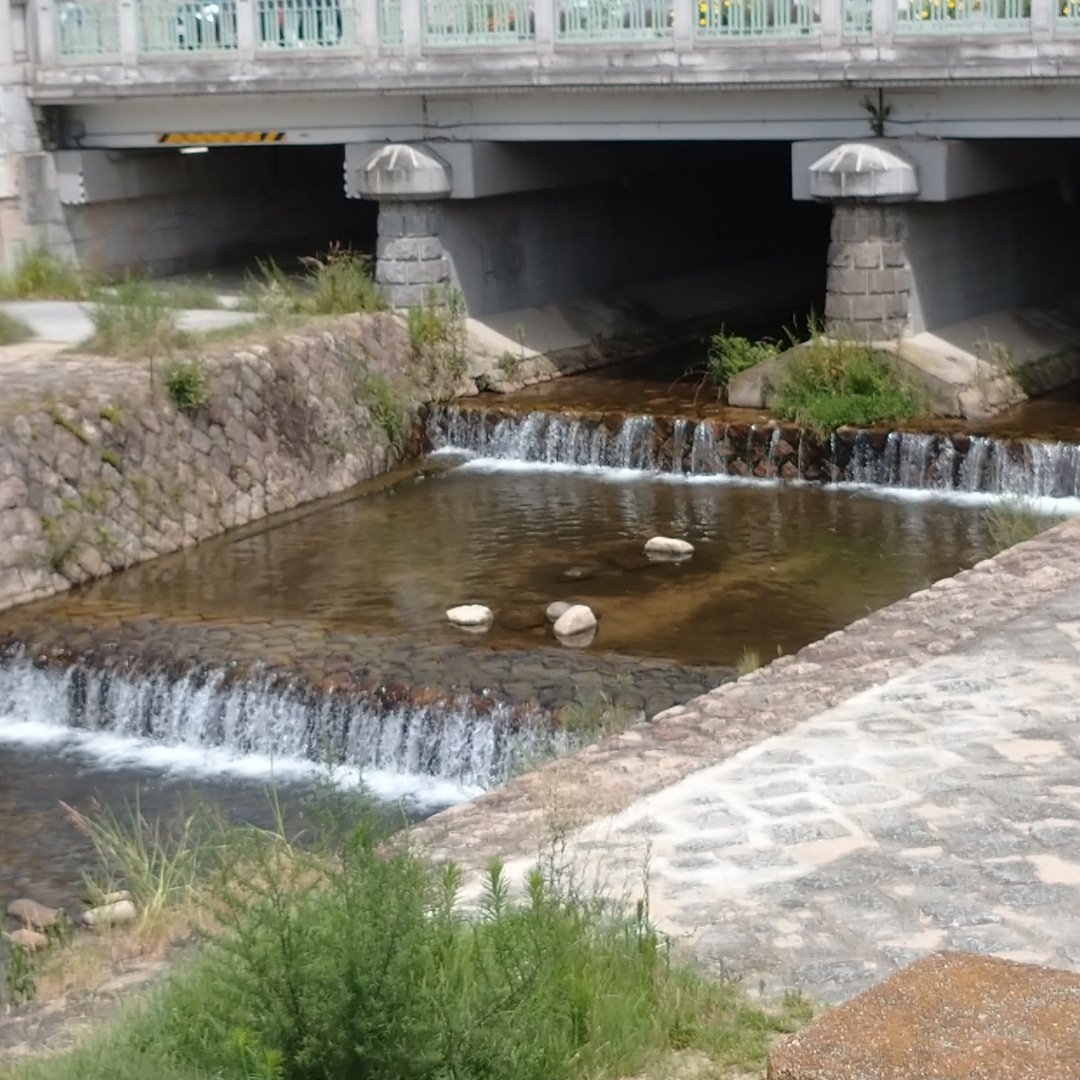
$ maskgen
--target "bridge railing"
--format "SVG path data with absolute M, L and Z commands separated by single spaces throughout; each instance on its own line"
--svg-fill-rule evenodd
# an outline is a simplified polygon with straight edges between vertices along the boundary
M 29 0 L 36 17 L 36 60 L 40 65 L 107 62 L 241 54 L 248 57 L 303 50 L 419 55 L 449 49 L 529 49 L 543 51 L 607 43 L 679 50 L 764 41 L 886 41 L 907 36 L 1004 35 L 1045 38 L 1080 31 L 1080 0 Z

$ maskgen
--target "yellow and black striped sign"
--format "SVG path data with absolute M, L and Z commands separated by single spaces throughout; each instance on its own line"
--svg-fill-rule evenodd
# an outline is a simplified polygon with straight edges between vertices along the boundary
M 228 145 L 281 143 L 285 138 L 285 133 L 280 131 L 232 131 L 230 132 L 181 132 L 165 133 L 158 136 L 157 142 L 161 145 L 189 146 L 194 145 Z

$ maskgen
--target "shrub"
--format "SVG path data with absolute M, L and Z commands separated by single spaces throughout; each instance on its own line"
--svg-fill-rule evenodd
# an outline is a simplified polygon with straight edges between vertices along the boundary
M 566 869 L 549 860 L 529 874 L 522 898 L 513 899 L 501 865 L 491 863 L 475 911 L 461 910 L 462 875 L 453 865 L 434 870 L 403 845 L 380 855 L 372 826 L 364 821 L 330 846 L 304 851 L 277 832 L 227 826 L 206 850 L 217 858 L 206 887 L 222 930 L 194 961 L 178 971 L 145 1007 L 75 1053 L 31 1063 L 19 1071 L 28 1080 L 112 1080 L 151 1076 L 164 1080 L 359 1078 L 374 1080 L 568 1080 L 572 1077 L 620 1077 L 635 1074 L 672 1051 L 691 1048 L 708 1055 L 713 1070 L 761 1063 L 771 1035 L 806 1017 L 801 998 L 777 1015 L 754 1005 L 730 982 L 712 982 L 677 964 L 649 921 L 646 901 L 627 911 L 574 885 Z
M 989 536 L 991 553 L 997 553 L 1034 537 L 1047 529 L 1053 522 L 1053 518 L 1041 513 L 1031 499 L 1019 496 L 1006 498 L 996 502 L 982 514 Z
M 23 252 L 12 272 L 0 273 L 0 298 L 83 300 L 89 295 L 91 286 L 90 277 L 74 263 L 53 254 L 42 248 Z
M 706 377 L 721 390 L 725 390 L 731 380 L 740 373 L 778 354 L 780 349 L 777 343 L 766 340 L 752 341 L 744 337 L 727 333 L 724 328 L 710 339 L 706 363 Z
M 463 296 L 456 290 L 451 290 L 443 297 L 433 288 L 424 303 L 410 308 L 407 313 L 407 326 L 414 357 L 419 363 L 419 381 L 435 400 L 445 400 L 453 395 L 459 382 L 467 370 L 465 310 Z
M 916 389 L 902 381 L 891 362 L 877 354 L 870 344 L 846 339 L 830 339 L 818 337 L 798 348 L 779 381 L 774 407 L 778 415 L 819 433 L 824 433 L 845 425 L 863 426 L 883 421 L 892 421 L 917 415 L 924 404 Z
M 167 365 L 163 373 L 166 390 L 171 401 L 181 411 L 194 410 L 207 402 L 209 390 L 205 369 L 198 360 L 178 360 Z

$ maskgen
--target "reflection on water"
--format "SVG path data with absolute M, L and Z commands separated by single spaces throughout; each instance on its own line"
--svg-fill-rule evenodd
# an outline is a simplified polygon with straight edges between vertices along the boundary
M 550 630 L 537 616 L 554 599 L 591 604 L 601 619 L 593 649 L 700 664 L 731 664 L 747 646 L 767 656 L 790 651 L 983 557 L 988 540 L 980 509 L 933 501 L 904 501 L 805 486 L 666 481 L 639 475 L 511 468 L 503 471 L 479 464 L 413 480 L 384 493 L 322 509 L 279 527 L 263 526 L 105 580 L 59 604 L 88 611 L 131 607 L 181 618 L 309 620 L 361 634 L 397 635 L 415 641 L 474 641 L 478 647 L 526 648 L 552 642 Z M 481 638 L 470 637 L 446 623 L 445 608 L 464 602 L 484 602 L 496 612 L 495 626 Z M 682 564 L 651 563 L 642 555 L 643 542 L 656 533 L 684 537 L 696 545 L 695 557 Z

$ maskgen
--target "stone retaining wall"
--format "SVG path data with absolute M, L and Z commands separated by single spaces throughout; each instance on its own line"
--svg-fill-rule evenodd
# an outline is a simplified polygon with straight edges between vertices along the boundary
M 160 367 L 155 380 L 151 365 L 66 361 L 70 376 L 59 391 L 44 391 L 27 401 L 7 399 L 0 414 L 0 609 L 44 596 L 191 544 L 228 529 L 345 489 L 388 468 L 400 454 L 364 403 L 372 376 L 398 378 L 414 363 L 406 329 L 398 318 L 383 313 L 335 320 L 324 329 L 222 352 L 203 361 L 207 390 L 204 404 L 183 411 L 167 396 Z

